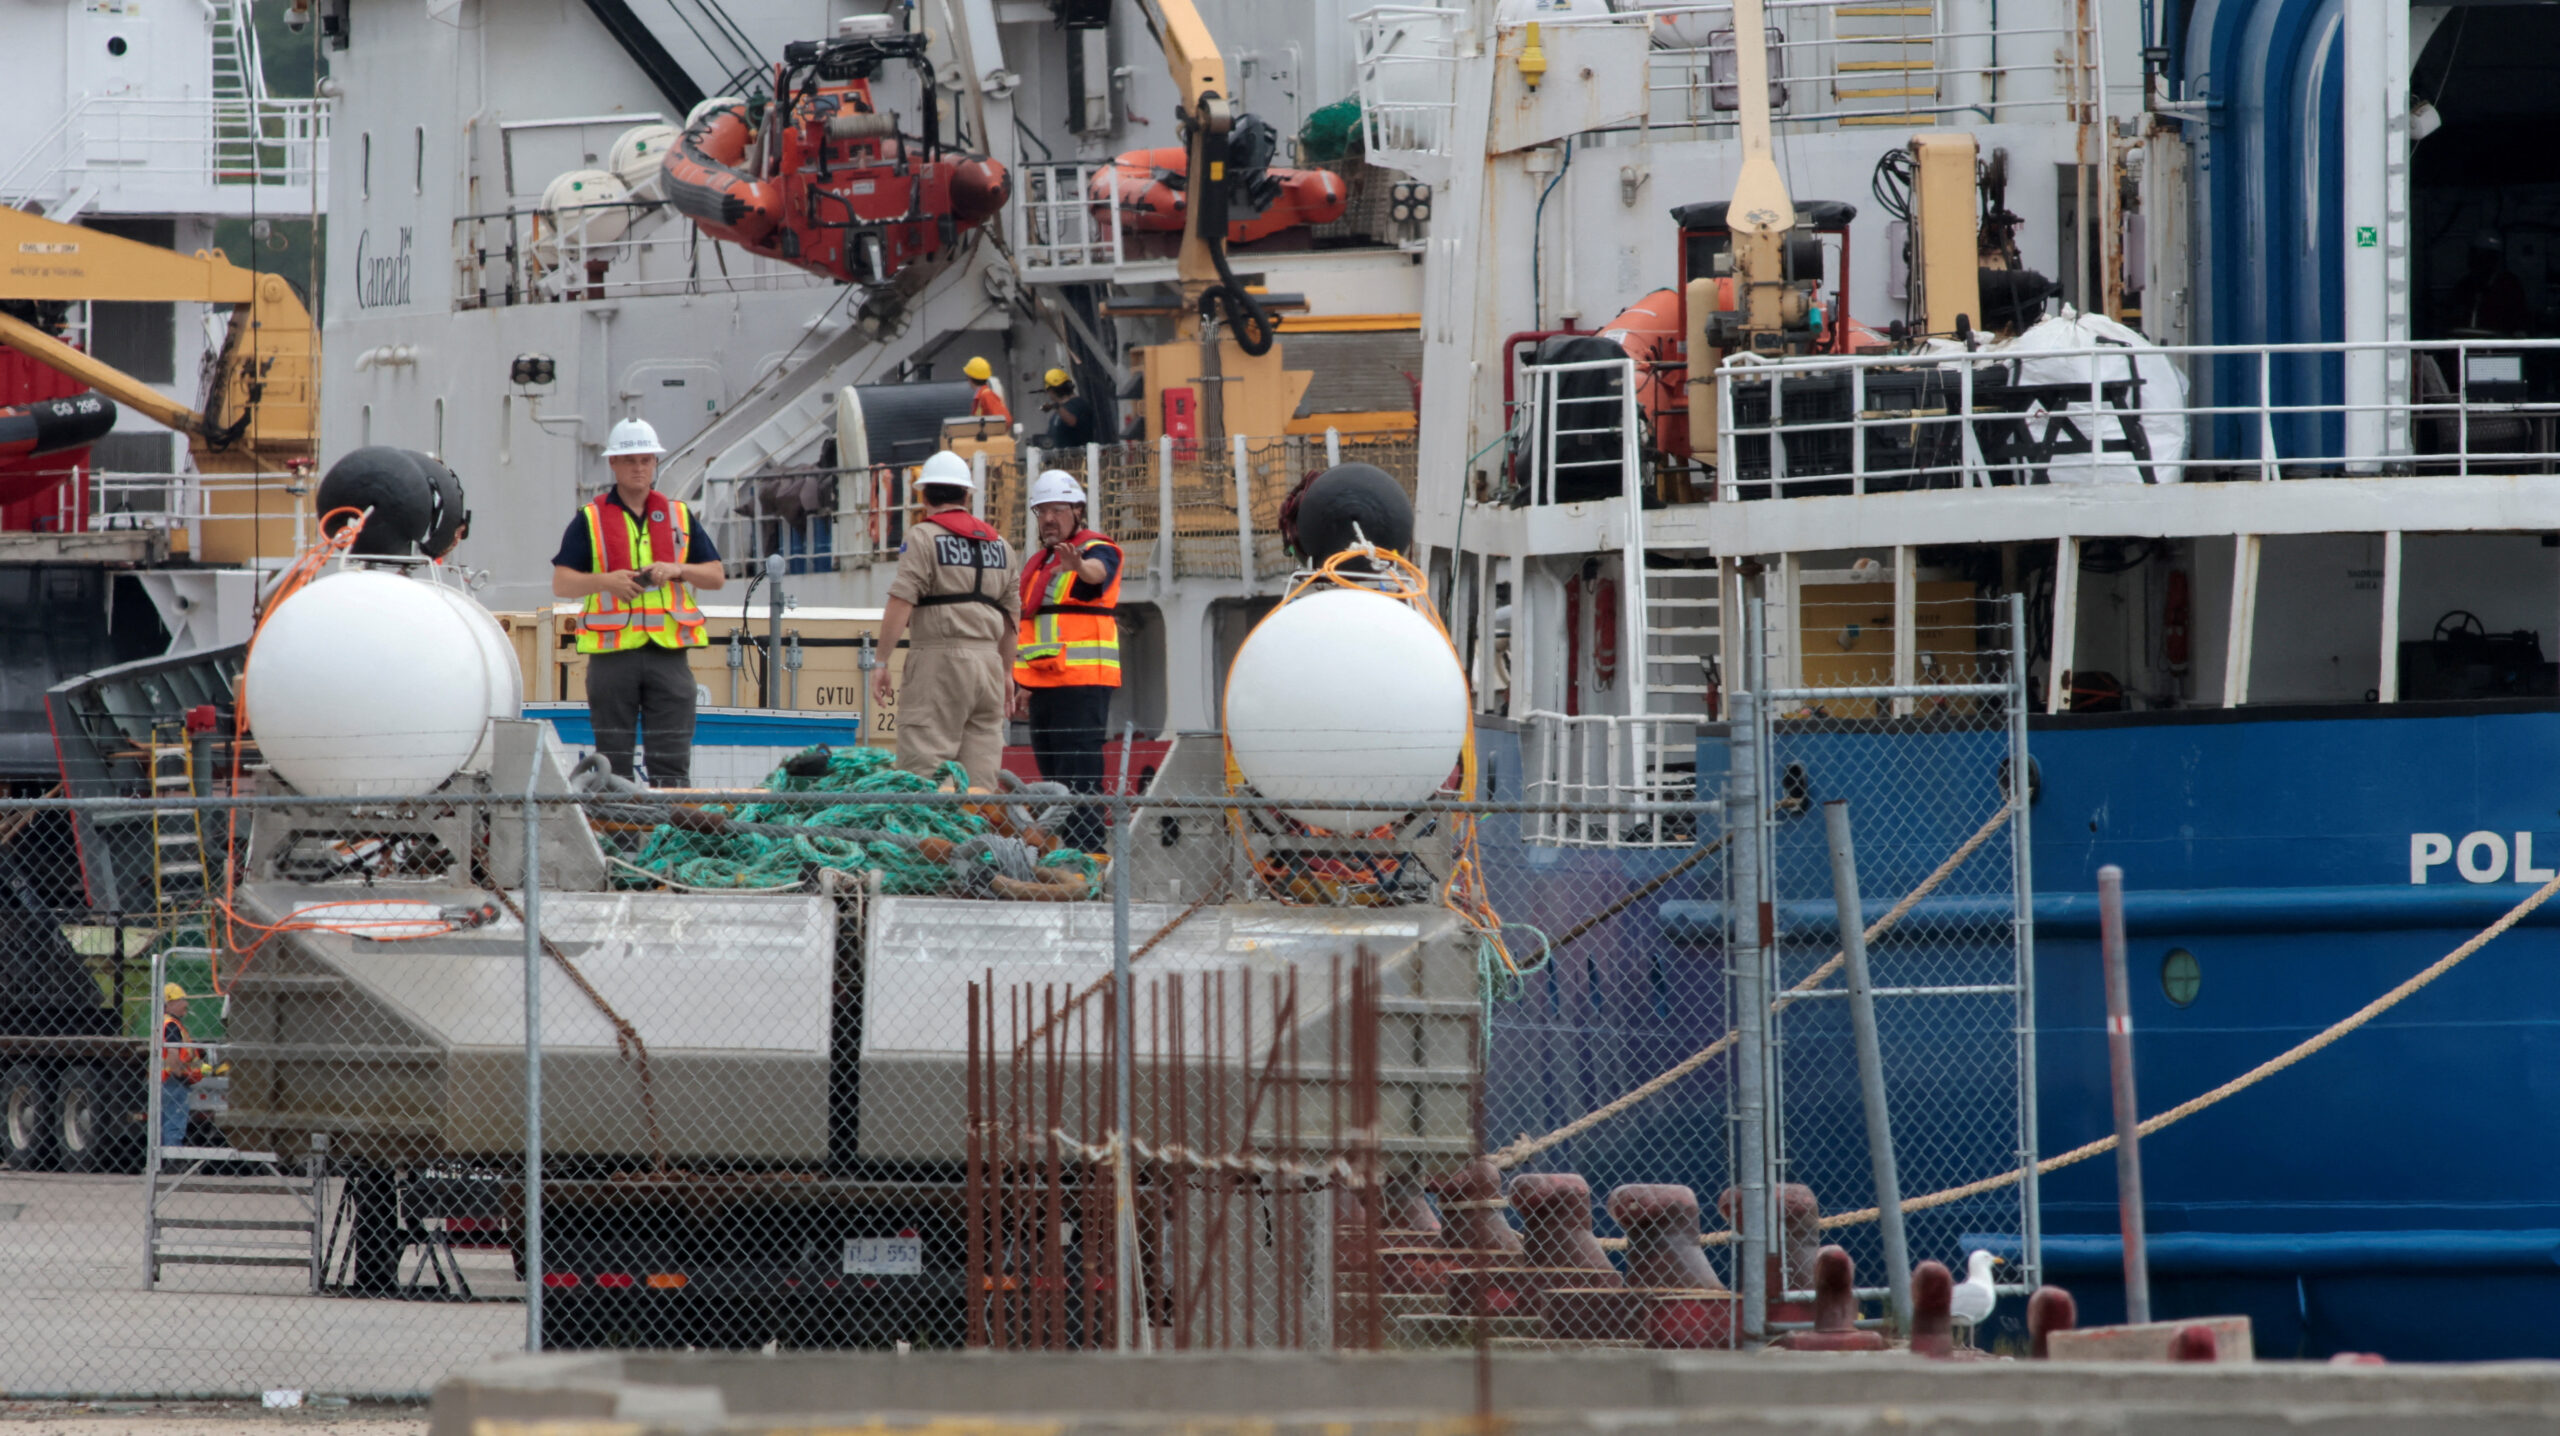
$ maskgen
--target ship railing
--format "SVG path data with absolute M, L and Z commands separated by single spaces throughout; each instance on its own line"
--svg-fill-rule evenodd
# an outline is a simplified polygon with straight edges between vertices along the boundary
M 2094 90 L 2097 56 L 2094 24 L 2074 21 L 2070 6 L 2047 7 L 2055 23 L 2041 23 L 2034 12 L 1970 28 L 1954 18 L 1948 0 L 1884 7 L 1856 0 L 1766 0 L 1772 120 L 1782 126 L 1825 128 L 1930 126 L 1942 116 L 1964 115 L 1983 123 L 2056 118 Z M 1739 122 L 1738 89 L 1731 0 L 1700 3 L 1643 4 L 1621 14 L 1646 19 L 1654 34 L 1648 60 L 1649 128 L 1726 130 Z
M 1633 358 L 1607 358 L 1553 364 L 1522 364 L 1518 372 L 1520 398 L 1510 418 L 1507 490 L 1521 494 L 1529 505 L 1549 505 L 1615 497 L 1636 491 L 1643 446 L 1629 437 L 1641 434 Z
M 283 471 L 222 473 L 91 470 L 85 479 L 85 528 L 91 532 L 155 528 L 183 538 L 189 554 L 264 552 L 287 559 L 313 537 L 308 506 L 301 497 L 311 487 L 310 475 Z M 81 503 L 72 483 L 57 490 L 64 505 Z
M 1456 71 L 1459 57 L 1458 28 L 1466 13 L 1462 9 L 1419 6 L 1380 6 L 1352 16 L 1357 46 L 1355 71 L 1366 157 L 1372 164 L 1401 170 L 1434 184 L 1450 178 L 1456 101 Z
M 829 281 L 793 266 L 711 240 L 660 200 L 645 198 L 549 209 L 526 207 L 459 216 L 453 221 L 454 308 L 464 310 L 546 303 L 592 302 L 642 296 L 833 288 Z
M 2560 340 L 2450 339 L 2307 344 L 2127 347 L 2123 345 L 1768 359 L 1732 355 L 1717 374 L 1717 494 L 1726 500 L 2037 485 L 2560 472 Z
M 1686 847 L 1694 844 L 1694 833 L 1687 825 L 1662 822 L 1656 811 L 1683 810 L 1697 802 L 1697 718 L 1659 715 L 1579 714 L 1534 709 L 1525 715 L 1524 758 L 1528 774 L 1524 787 L 1533 811 L 1524 815 L 1524 835 L 1530 842 L 1573 847 Z
M 1087 486 L 1091 522 L 1123 547 L 1125 578 L 1228 580 L 1250 585 L 1286 578 L 1298 565 L 1283 545 L 1279 514 L 1289 494 L 1309 477 L 1343 461 L 1373 463 L 1414 494 L 1417 471 L 1414 438 L 1410 431 L 1327 432 L 1318 434 L 1231 438 L 1219 444 L 1163 438 L 1045 451 L 1033 446 L 986 458 L 973 509 L 1019 548 L 1035 543 L 1036 522 L 1027 502 L 1028 480 L 1049 467 L 1066 470 Z M 733 565 L 780 554 L 790 573 L 829 572 L 894 560 L 916 511 L 915 461 L 858 467 L 780 466 L 741 475 L 706 475 L 700 511 L 714 543 Z
M 1091 187 L 1097 176 L 1110 167 L 1106 160 L 1024 165 L 1020 171 L 1021 189 L 1008 210 L 1008 236 L 1021 277 L 1031 282 L 1076 283 L 1108 280 L 1123 262 L 1122 234 L 1117 204 L 1093 200 Z
M 280 212 L 308 208 L 326 164 L 328 114 L 327 101 L 246 96 L 169 98 L 117 95 L 82 97 L 0 174 L 0 201 L 58 201 L 85 189 L 95 191 L 91 201 L 125 209 L 152 203 L 177 212 L 227 212 L 245 206 L 244 191 L 258 191 L 260 204 Z

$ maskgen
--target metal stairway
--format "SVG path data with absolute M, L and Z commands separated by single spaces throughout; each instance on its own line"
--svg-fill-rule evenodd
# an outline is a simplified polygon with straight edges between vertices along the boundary
M 170 949 L 155 952 L 151 967 L 149 1143 L 146 1149 L 145 1283 L 156 1287 L 166 1267 L 181 1265 L 302 1269 L 311 1292 L 320 1290 L 327 1183 L 325 1135 L 313 1137 L 311 1152 L 296 1169 L 277 1153 L 159 1143 L 166 1089 L 157 1076 L 166 1070 L 164 993 Z
M 1934 0 L 1923 3 L 1857 4 L 1831 10 L 1836 28 L 1830 50 L 1833 60 L 1832 90 L 1843 111 L 1836 122 L 1844 126 L 1924 126 L 1933 124 L 1938 88 L 1940 22 Z
M 259 173 L 257 102 L 267 98 L 259 47 L 248 0 L 217 0 L 208 7 L 211 51 L 211 94 L 216 102 L 213 118 L 213 168 L 217 181 L 246 179 Z
M 147 1282 L 157 1286 L 166 1267 L 181 1265 L 303 1269 L 311 1292 L 319 1291 L 322 1271 L 322 1216 L 328 1180 L 323 1155 L 315 1151 L 297 1171 L 276 1154 L 194 1146 L 160 1147 L 154 1144 L 149 1164 L 146 1232 Z

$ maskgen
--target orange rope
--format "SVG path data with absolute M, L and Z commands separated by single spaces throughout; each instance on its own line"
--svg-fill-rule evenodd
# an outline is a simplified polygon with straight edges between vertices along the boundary
M 1371 548 L 1346 550 L 1329 558 L 1316 570 L 1293 583 L 1272 614 L 1313 590 L 1330 587 L 1357 588 L 1403 602 L 1424 616 L 1456 655 L 1456 643 L 1430 601 L 1428 575 L 1400 553 Z M 1511 953 L 1502 936 L 1504 924 L 1485 889 L 1476 818 L 1474 813 L 1451 814 L 1453 860 L 1441 901 L 1489 944 L 1507 971 L 1516 978 L 1528 971 Z M 1460 800 L 1473 800 L 1477 793 L 1478 759 L 1470 693 L 1456 795 Z M 1231 795 L 1242 781 L 1229 748 L 1225 765 Z M 1346 566 L 1363 561 L 1378 566 L 1373 572 L 1354 574 Z M 1241 826 L 1241 813 L 1230 812 L 1231 823 Z
M 258 618 L 244 658 L 243 674 L 234 694 L 234 734 L 229 790 L 234 797 L 240 793 L 241 755 L 247 733 L 246 669 L 259 635 L 284 602 L 314 580 L 331 563 L 349 551 L 363 530 L 369 511 L 343 506 L 320 516 L 321 537 L 306 547 L 283 573 Z M 234 905 L 238 879 L 237 805 L 226 810 L 225 881 L 222 896 L 213 902 L 224 923 L 223 939 L 209 968 L 216 995 L 228 995 L 220 952 L 230 950 L 240 958 L 231 975 L 243 972 L 268 941 L 285 932 L 317 930 L 343 931 L 358 926 L 414 926 L 410 920 L 387 919 L 372 923 L 323 924 L 300 921 L 301 914 L 335 906 L 366 905 L 353 902 L 329 902 L 300 909 L 271 925 L 242 915 Z M 248 928 L 263 934 L 244 950 L 238 947 L 237 928 Z M 345 515 L 349 519 L 333 533 L 328 530 L 331 521 Z M 373 905 L 404 900 L 372 900 Z M 411 937 L 443 935 L 439 933 L 418 933 Z M 456 930 L 448 923 L 443 931 Z

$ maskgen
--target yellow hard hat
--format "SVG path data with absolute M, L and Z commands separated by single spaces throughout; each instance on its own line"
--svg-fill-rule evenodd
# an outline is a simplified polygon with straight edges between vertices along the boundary
M 1069 385 L 1073 382 L 1068 371 L 1061 367 L 1052 367 L 1044 374 L 1044 387 L 1055 388 Z
M 992 367 L 984 357 L 972 357 L 964 367 L 964 374 L 970 379 L 984 381 L 992 378 Z
M 185 1000 L 188 995 L 179 984 L 172 982 L 165 985 L 164 992 L 164 1000 Z

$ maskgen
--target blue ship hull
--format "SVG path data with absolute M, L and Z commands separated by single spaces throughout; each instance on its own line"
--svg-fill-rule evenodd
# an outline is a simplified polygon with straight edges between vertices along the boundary
M 2221 1085 L 2347 1017 L 2480 932 L 2560 867 L 2560 798 L 2540 769 L 2560 747 L 2560 704 L 2526 702 L 2080 716 L 2034 721 L 2032 852 L 2041 1153 L 2056 1155 L 2112 1132 L 2094 892 L 2100 865 L 2125 869 L 2138 1072 L 2146 1115 Z M 2262 1354 L 2315 1357 L 2350 1349 L 2409 1359 L 2560 1356 L 2560 1332 L 2540 1316 L 2560 1293 L 2560 1156 L 2544 1126 L 2560 1118 L 2560 1025 L 2544 972 L 2560 949 L 2558 901 L 2334 1045 L 2144 1142 L 2155 1315 L 2249 1314 Z M 1554 1128 L 1678 1060 L 1725 1029 L 1719 878 L 1668 889 L 1641 931 L 1629 916 L 1569 952 L 1498 1016 L 1489 1118 L 1493 1143 Z M 1953 762 L 1912 761 L 1933 740 L 1887 727 L 1837 731 L 1787 738 L 1821 800 L 1829 777 L 1899 767 L 1934 811 L 1860 854 L 1871 920 L 1995 807 L 1978 745 Z M 1620 1180 L 1690 1181 L 1711 1201 L 1725 1177 L 1723 1085 L 1707 1073 L 1532 1165 L 1582 1171 L 1599 1191 Z M 2046 1275 L 2078 1296 L 2085 1322 L 2121 1319 L 2122 1289 L 2112 1157 L 2099 1156 L 2043 1178 Z M 1516 850 L 1491 857 L 1506 915 L 1550 930 L 1675 862 L 1680 854 Z M 1781 932 L 1827 951 L 1835 935 L 1817 823 L 1781 824 L 1777 848 Z M 2006 954 L 2006 871 L 1951 883 L 1912 916 L 1948 951 Z M 1789 1077 L 1790 1128 L 1864 1142 L 1845 1058 L 1813 1078 Z M 1924 1052 L 1888 1069 L 1897 1107 L 2013 1103 L 2009 1091 L 1932 1079 Z M 1966 1244 L 2016 1248 L 2017 1224 L 1986 1202 Z M 1984 1177 L 2013 1165 L 1992 1132 L 1957 1161 Z M 1494 786 L 1516 789 L 1517 754 L 1488 734 Z M 2164 962 L 2174 948 L 2191 955 L 2195 984 L 2173 1001 Z M 1821 1190 L 1826 1211 L 1867 1204 L 1870 1191 Z M 1789 1047 L 1828 1040 L 1827 1028 L 1798 1024 Z M 1724 765 L 1722 739 L 1702 742 L 1701 770 Z
M 2537 887 L 2560 858 L 2560 799 L 2542 768 L 2560 748 L 2560 710 L 2545 702 L 2059 719 L 2036 727 L 2030 744 L 2045 781 L 2034 824 L 2043 1149 L 2060 1152 L 2111 1130 L 2092 890 L 2099 865 L 2120 864 L 2131 890 L 2128 947 L 2143 1111 L 2156 1112 L 2226 1081 L 2331 1026 L 2465 942 Z M 2545 984 L 2560 915 L 2550 907 L 2321 1053 L 2145 1141 L 2146 1221 L 2165 1243 L 2156 1264 L 2154 1311 L 2174 1315 L 2238 1309 L 2254 1317 L 2260 1351 L 2280 1355 L 2369 1350 L 2408 1359 L 2560 1355 L 2560 1333 L 2543 1316 L 2560 1289 L 2560 1159 L 2543 1126 L 2560 1114 L 2560 1015 Z M 2047 1264 L 2102 1319 L 2122 1311 L 2112 1160 L 2098 1159 L 2046 1179 Z M 2172 1003 L 2160 973 L 2172 947 L 2192 952 L 2200 980 L 2188 1005 Z M 2539 853 L 2523 882 L 2516 860 Z

